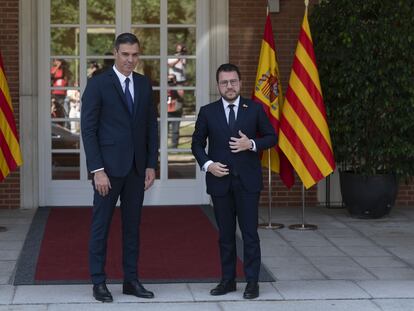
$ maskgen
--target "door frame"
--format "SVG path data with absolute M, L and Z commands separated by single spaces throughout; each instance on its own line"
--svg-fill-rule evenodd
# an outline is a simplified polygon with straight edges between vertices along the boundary
M 91 184 L 87 177 L 84 155 L 82 145 L 80 156 L 81 180 L 52 180 L 51 175 L 50 118 L 48 114 L 50 92 L 48 83 L 50 60 L 50 26 L 49 22 L 50 10 L 49 1 L 40 1 L 38 5 L 39 31 L 38 62 L 39 66 L 38 75 L 38 85 L 39 99 L 38 115 L 39 125 L 38 129 L 39 145 L 39 206 L 92 205 L 93 192 Z M 203 173 L 196 169 L 196 179 L 186 180 L 167 180 L 163 178 L 156 180 L 153 187 L 146 193 L 144 204 L 151 205 L 180 204 L 204 204 L 209 202 L 209 198 L 205 192 Z M 197 85 L 202 85 L 207 87 L 195 89 L 198 106 L 209 101 L 209 79 L 208 74 L 209 44 L 209 39 L 202 41 L 204 48 L 199 48 L 201 38 L 208 38 L 209 16 L 209 4 L 202 0 L 197 0 L 197 43 L 196 60 Z M 130 1 L 116 0 L 117 14 L 130 14 L 126 7 Z M 116 25 L 117 34 L 125 31 L 129 31 L 130 27 L 124 21 Z M 166 161 L 164 142 L 161 141 L 161 161 Z M 167 59 L 162 58 L 161 67 L 161 80 L 163 76 L 163 72 Z M 80 58 L 81 68 L 85 67 L 86 58 L 81 54 Z M 161 103 L 166 95 L 160 92 Z M 86 38 L 81 36 L 81 43 L 86 42 Z M 81 81 L 81 88 L 86 84 Z M 85 27 L 81 22 L 80 27 Z M 85 1 L 79 1 L 81 5 Z M 125 17 L 119 20 L 125 21 Z
M 44 48 L 46 44 L 43 34 L 49 31 L 48 25 L 44 23 L 45 18 L 44 1 L 40 0 L 27 1 L 19 0 L 19 36 L 20 48 L 19 52 L 20 88 L 19 94 L 20 130 L 20 142 L 22 150 L 24 164 L 21 168 L 20 183 L 20 196 L 21 208 L 35 208 L 46 205 L 84 205 L 78 198 L 85 195 L 91 198 L 89 203 L 92 204 L 92 188 L 88 181 L 75 188 L 65 181 L 61 181 L 65 191 L 58 191 L 58 189 L 47 189 L 44 180 L 44 142 L 42 128 L 44 117 L 41 112 L 42 99 L 48 82 L 43 79 L 45 70 L 48 71 L 49 63 L 45 64 Z M 202 20 L 197 21 L 204 24 L 204 32 L 198 33 L 198 51 L 202 51 L 209 61 L 202 64 L 197 64 L 198 71 L 209 72 L 209 76 L 202 84 L 209 92 L 202 99 L 197 101 L 197 109 L 218 97 L 218 93 L 215 84 L 215 69 L 222 63 L 228 62 L 229 58 L 228 47 L 228 0 L 201 0 L 205 3 L 203 7 L 205 14 L 199 15 Z M 205 192 L 204 174 L 197 169 L 198 183 L 198 192 L 188 191 L 189 199 L 186 203 L 202 204 L 210 201 L 209 197 Z M 159 195 L 161 189 L 155 185 L 151 191 L 146 194 L 147 199 L 151 200 Z M 185 187 L 180 180 L 176 180 L 167 188 Z M 45 197 L 49 191 L 53 192 L 54 199 L 47 201 Z M 72 196 L 75 192 L 79 196 Z M 170 200 L 165 204 L 171 204 Z

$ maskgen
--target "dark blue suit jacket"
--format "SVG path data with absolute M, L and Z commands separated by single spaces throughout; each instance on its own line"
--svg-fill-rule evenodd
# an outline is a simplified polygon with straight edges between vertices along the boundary
M 209 160 L 216 162 L 220 162 L 227 165 L 231 172 L 237 172 L 246 190 L 250 192 L 258 192 L 263 188 L 261 164 L 259 156 L 260 151 L 271 147 L 275 145 L 277 141 L 277 137 L 261 105 L 245 98 L 241 97 L 237 115 L 237 118 L 233 134 L 228 126 L 222 101 L 221 99 L 208 105 L 201 107 L 198 117 L 193 135 L 192 144 L 192 151 L 197 161 L 201 167 Z M 230 184 L 230 176 L 216 177 L 207 171 L 206 176 L 207 192 L 211 195 L 220 196 L 224 195 L 229 190 Z M 230 136 L 239 137 L 238 132 L 240 129 L 246 136 L 255 141 L 257 152 L 248 150 L 237 153 L 232 153 L 229 144 Z M 204 151 L 208 140 L 208 152 Z
M 134 110 L 132 115 L 128 110 L 125 96 L 116 73 L 111 68 L 89 80 L 82 97 L 81 120 L 81 129 L 88 170 L 92 171 L 103 167 L 108 176 L 123 177 L 127 175 L 134 162 L 139 175 L 145 175 L 145 168 L 156 168 L 158 156 L 158 138 L 157 119 L 152 97 L 152 88 L 149 79 L 142 75 L 133 72 L 134 90 Z

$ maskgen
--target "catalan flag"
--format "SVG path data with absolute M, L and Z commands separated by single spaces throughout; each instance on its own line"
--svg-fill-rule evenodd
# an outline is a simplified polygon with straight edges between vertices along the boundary
M 286 94 L 281 117 L 278 145 L 289 160 L 306 188 L 310 187 L 328 175 L 332 173 L 335 168 L 335 163 L 320 83 L 308 20 L 306 7 L 305 13 L 292 67 L 288 88 Z
M 4 180 L 8 174 L 22 164 L 22 160 L 16 127 L 14 119 L 11 98 L 4 69 L 2 58 L 0 53 L 0 182 Z
M 270 16 L 267 15 L 264 34 L 262 41 L 254 92 L 252 98 L 255 101 L 263 105 L 263 107 L 277 135 L 279 130 L 280 113 L 283 102 L 283 96 L 277 60 Z M 294 182 L 293 170 L 290 164 L 282 152 L 276 146 L 270 149 L 262 155 L 262 165 L 269 168 L 269 152 L 270 154 L 270 169 L 279 174 L 281 179 L 288 188 L 292 186 Z

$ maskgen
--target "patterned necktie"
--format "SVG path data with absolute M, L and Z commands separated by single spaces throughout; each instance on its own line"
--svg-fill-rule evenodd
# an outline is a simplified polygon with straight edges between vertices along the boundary
M 132 114 L 133 110 L 133 101 L 132 96 L 129 90 L 129 84 L 130 80 L 131 79 L 127 78 L 125 80 L 125 93 L 127 105 L 130 113 Z
M 229 110 L 229 114 L 228 123 L 230 129 L 232 130 L 234 129 L 235 121 L 235 113 L 233 108 L 236 106 L 233 104 L 229 104 L 228 106 Z

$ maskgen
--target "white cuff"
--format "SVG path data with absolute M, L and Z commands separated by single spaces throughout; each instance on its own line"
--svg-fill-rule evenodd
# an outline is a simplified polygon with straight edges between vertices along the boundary
M 209 165 L 210 165 L 215 162 L 212 161 L 211 160 L 207 161 L 204 165 L 203 164 L 202 171 L 207 172 L 208 170 Z
M 252 148 L 248 149 L 255 152 L 257 151 L 255 141 L 252 139 L 249 140 L 252 142 Z
M 91 171 L 91 173 L 95 173 L 99 171 L 103 171 L 104 169 L 105 168 L 101 168 Z

